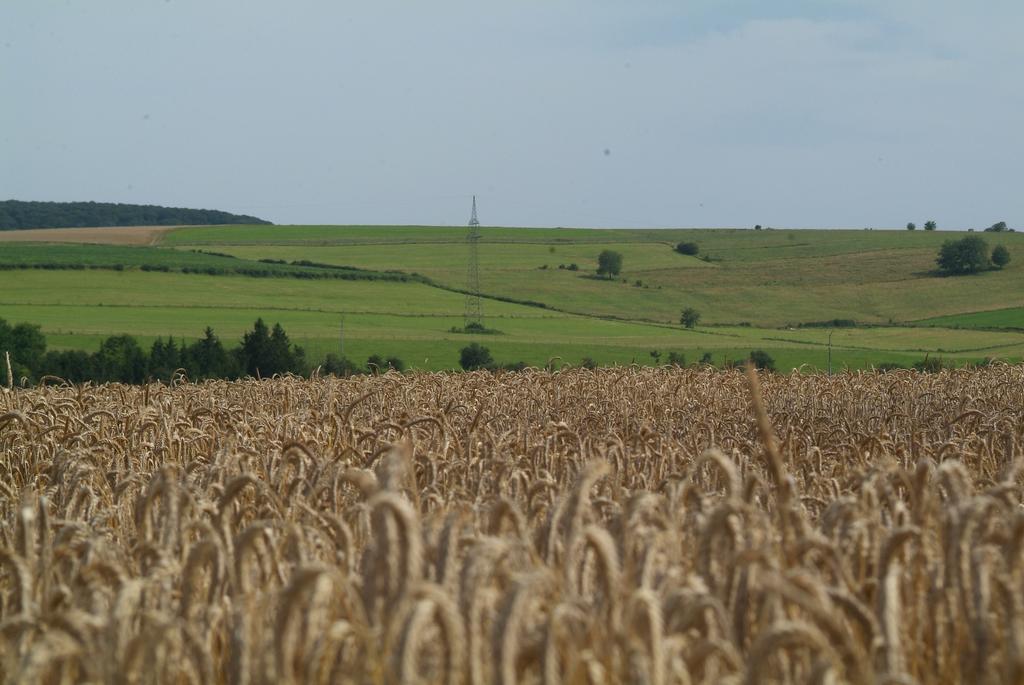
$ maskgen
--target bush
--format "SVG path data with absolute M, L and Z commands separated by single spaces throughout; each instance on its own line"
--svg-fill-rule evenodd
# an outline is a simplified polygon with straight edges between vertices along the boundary
M 945 365 L 942 359 L 938 357 L 932 358 L 926 356 L 923 360 L 913 363 L 913 369 L 927 373 L 936 373 L 944 369 Z
M 460 350 L 460 366 L 465 370 L 469 371 L 476 370 L 493 366 L 494 361 L 488 348 L 478 343 L 474 342 Z
M 937 227 L 937 223 L 933 220 L 927 220 L 924 225 L 924 230 L 929 231 L 934 231 Z
M 1004 232 L 1008 231 L 1008 227 L 1006 221 L 1000 221 L 983 230 L 986 232 Z
M 958 240 L 950 240 L 945 242 L 940 249 L 936 262 L 940 270 L 948 274 L 969 274 L 988 268 L 990 264 L 987 242 L 979 236 L 968 236 Z
M 367 368 L 370 373 L 376 375 L 387 371 L 387 363 L 380 355 L 374 354 L 367 358 Z
M 775 371 L 775 363 L 773 358 L 766 352 L 762 350 L 754 350 L 750 353 L 749 358 L 750 362 L 753 363 L 756 368 L 762 370 Z
M 856 321 L 849 319 L 837 319 L 839 318 L 825 321 L 816 321 L 800 323 L 798 325 L 799 327 L 818 328 L 849 328 L 856 327 Z
M 699 253 L 699 248 L 697 244 L 693 242 L 681 242 L 676 245 L 675 249 L 679 254 L 694 256 Z
M 700 319 L 700 313 L 695 309 L 691 307 L 688 307 L 682 310 L 680 318 L 680 324 L 690 329 L 694 328 Z
M 1006 247 L 1002 245 L 998 245 L 992 250 L 991 261 L 995 266 L 1001 269 L 1010 261 L 1010 255 Z
M 329 352 L 321 366 L 321 374 L 328 375 L 346 377 L 360 373 L 359 367 L 352 361 L 346 357 Z
M 908 222 L 906 225 L 906 229 L 910 231 L 916 230 L 916 224 L 912 222 Z

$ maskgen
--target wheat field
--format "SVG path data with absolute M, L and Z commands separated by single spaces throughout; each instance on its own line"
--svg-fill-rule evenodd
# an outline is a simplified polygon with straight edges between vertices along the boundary
M 908 372 L 835 376 L 638 368 L 549 372 L 385 375 L 374 377 L 71 387 L 63 385 L 0 392 L 0 671 L 6 682 L 75 683 L 889 683 L 1024 683 L 1024 496 L 1019 470 L 1024 433 L 1024 367 L 998 366 L 928 375 Z

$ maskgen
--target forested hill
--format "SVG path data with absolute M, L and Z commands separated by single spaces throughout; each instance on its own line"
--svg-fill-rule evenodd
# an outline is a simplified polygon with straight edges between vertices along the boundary
M 0 230 L 49 228 L 128 226 L 212 225 L 221 224 L 270 224 L 271 222 L 250 216 L 233 214 L 216 210 L 175 208 L 151 205 L 87 202 L 43 202 L 8 200 L 0 202 Z

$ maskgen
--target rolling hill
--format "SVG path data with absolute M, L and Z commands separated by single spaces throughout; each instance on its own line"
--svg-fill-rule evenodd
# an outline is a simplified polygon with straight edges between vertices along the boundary
M 257 316 L 280 322 L 313 358 L 341 350 L 340 325 L 344 318 L 344 353 L 359 361 L 374 353 L 400 356 L 417 368 L 438 369 L 457 367 L 458 349 L 476 339 L 488 346 L 499 361 L 543 364 L 554 356 L 569 364 L 588 357 L 602 364 L 663 363 L 670 352 L 720 363 L 744 358 L 753 349 L 767 350 L 782 367 L 826 368 L 830 332 L 833 367 L 859 368 L 884 362 L 908 365 L 930 354 L 959 363 L 992 357 L 1014 360 L 1024 357 L 1024 308 L 1024 237 L 1018 234 L 984 234 L 990 245 L 1005 244 L 1014 258 L 1004 270 L 947 278 L 933 272 L 937 248 L 956 234 L 937 232 L 692 229 L 686 230 L 623 230 L 484 228 L 479 250 L 486 325 L 501 333 L 476 337 L 452 331 L 462 324 L 466 262 L 465 229 L 429 227 L 243 225 L 170 229 L 155 247 L 22 244 L 0 256 L 0 318 L 40 323 L 53 346 L 93 348 L 103 336 L 127 331 L 144 341 L 168 335 L 194 340 L 208 324 L 228 340 L 241 335 Z M 623 253 L 623 272 L 614 280 L 594 275 L 597 254 L 607 248 Z M 683 329 L 678 322 L 683 307 L 695 307 L 702 316 L 696 329 Z M 681 241 L 698 243 L 698 256 L 681 256 L 673 247 Z M 856 324 L 832 331 L 822 323 L 836 318 Z M 68 262 L 92 265 L 86 272 L 67 269 Z M 334 270 L 345 278 L 324 276 Z

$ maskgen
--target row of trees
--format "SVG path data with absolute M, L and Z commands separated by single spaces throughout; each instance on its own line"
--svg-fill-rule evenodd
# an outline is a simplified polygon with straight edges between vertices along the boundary
M 1000 221 L 983 230 L 986 232 L 1013 232 L 1014 229 L 1009 228 L 1005 221 Z M 929 231 L 933 231 L 937 229 L 937 223 L 933 220 L 929 220 L 924 223 L 924 230 Z M 907 222 L 906 229 L 911 231 L 916 230 L 917 226 L 914 222 Z
M 0 230 L 15 230 L 21 228 L 67 228 L 81 226 L 169 226 L 185 224 L 256 223 L 271 223 L 253 216 L 249 216 L 210 209 L 186 209 L 179 207 L 161 207 L 157 205 L 124 205 L 120 203 L 96 202 L 24 202 L 16 200 L 6 200 L 0 203 Z
M 228 350 L 211 328 L 207 327 L 202 338 L 189 345 L 179 344 L 172 337 L 156 339 L 147 353 L 132 335 L 117 335 L 106 338 L 94 354 L 79 350 L 47 351 L 45 338 L 37 326 L 22 323 L 12 327 L 0 319 L 0 349 L 10 350 L 14 375 L 39 380 L 48 374 L 73 382 L 86 381 L 140 383 L 150 379 L 169 380 L 178 369 L 184 370 L 190 379 L 235 378 L 250 376 L 269 376 L 280 373 L 307 373 L 308 367 L 303 349 L 292 344 L 280 324 L 269 327 L 259 318 L 237 347 Z
M 252 216 L 241 215 L 215 210 L 174 208 L 152 205 L 86 202 L 43 202 L 9 200 L 0 202 L 0 230 L 12 230 L 38 228 L 129 226 L 200 225 L 231 224 L 267 224 L 272 223 Z

